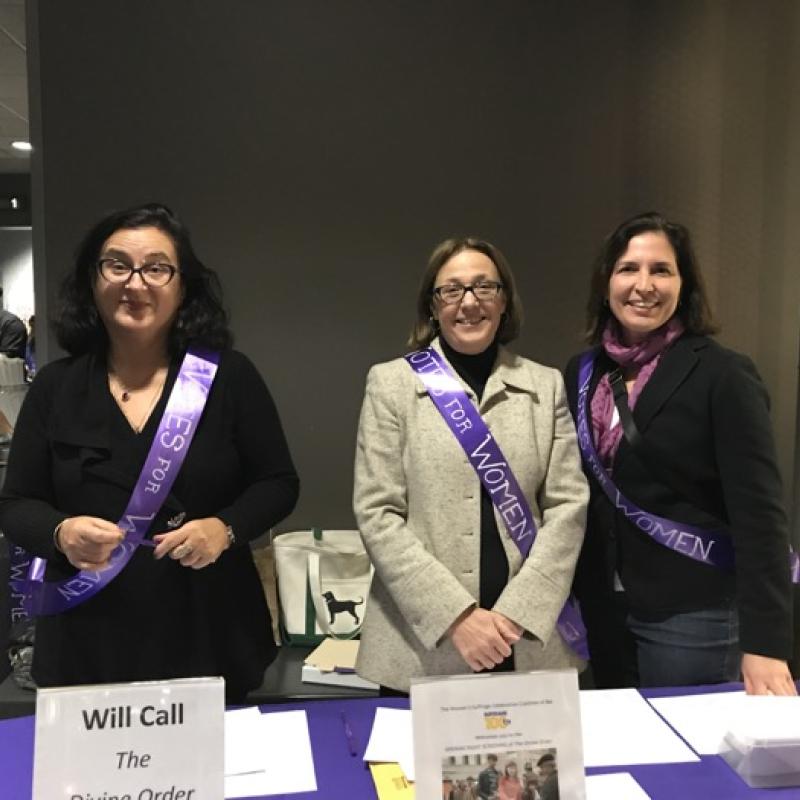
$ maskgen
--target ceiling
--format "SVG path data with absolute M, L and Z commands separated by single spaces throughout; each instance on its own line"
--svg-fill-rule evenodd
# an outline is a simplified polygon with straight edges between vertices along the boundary
M 29 126 L 26 49 L 25 8 L 24 0 L 0 0 L 0 173 L 24 173 L 30 171 L 30 155 L 11 148 L 11 141 L 29 140 Z

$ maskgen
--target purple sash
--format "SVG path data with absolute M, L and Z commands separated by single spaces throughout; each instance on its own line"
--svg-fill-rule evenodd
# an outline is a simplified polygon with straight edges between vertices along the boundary
M 27 592 L 27 576 L 32 559 L 29 553 L 7 539 L 9 550 L 10 573 L 9 578 L 10 602 L 10 617 L 12 625 L 21 620 L 26 619 L 30 616 L 26 602 Z
M 436 350 L 431 347 L 405 355 L 405 359 L 423 383 L 431 399 L 447 425 L 463 449 L 468 459 L 504 521 L 509 534 L 523 558 L 527 557 L 537 534 L 536 524 L 528 502 L 492 434 L 456 378 Z M 562 637 L 581 659 L 589 658 L 585 629 L 576 600 L 570 595 L 558 618 L 557 627 Z
M 185 356 L 140 475 L 118 525 L 125 533 L 125 539 L 112 553 L 107 567 L 101 571 L 82 570 L 76 575 L 63 581 L 44 582 L 46 559 L 32 558 L 21 548 L 12 548 L 11 600 L 22 598 L 22 606 L 31 616 L 57 614 L 73 608 L 92 597 L 108 585 L 126 567 L 138 545 L 152 545 L 151 541 L 143 541 L 147 531 L 170 491 L 192 442 L 218 367 L 219 353 L 190 349 Z M 27 581 L 20 580 L 25 568 L 25 562 L 29 562 Z
M 730 536 L 724 530 L 709 530 L 685 523 L 669 520 L 642 510 L 619 491 L 599 459 L 594 443 L 590 424 L 589 393 L 596 351 L 591 350 L 581 354 L 578 378 L 577 426 L 579 445 L 586 467 L 612 503 L 629 521 L 659 544 L 675 552 L 701 562 L 732 571 L 734 563 L 734 549 Z M 790 565 L 793 583 L 798 583 L 800 579 L 800 563 L 797 553 L 790 552 Z

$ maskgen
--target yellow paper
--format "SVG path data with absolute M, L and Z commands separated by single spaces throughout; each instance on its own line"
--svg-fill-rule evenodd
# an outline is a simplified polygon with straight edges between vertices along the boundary
M 370 763 L 370 768 L 379 800 L 414 800 L 415 796 L 414 784 L 408 781 L 397 763 Z
M 359 640 L 339 640 L 331 638 L 327 638 L 305 659 L 305 663 L 327 672 L 337 669 L 354 670 L 359 644 Z

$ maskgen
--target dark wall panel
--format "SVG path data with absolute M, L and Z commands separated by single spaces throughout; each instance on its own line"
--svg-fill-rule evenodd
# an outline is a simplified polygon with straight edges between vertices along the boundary
M 221 273 L 240 348 L 254 358 L 276 396 L 302 479 L 302 499 L 289 525 L 349 526 L 355 430 L 368 365 L 400 355 L 411 321 L 417 282 L 433 244 L 455 233 L 487 237 L 504 250 L 517 274 L 527 317 L 520 352 L 559 366 L 579 345 L 589 265 L 602 233 L 618 219 L 622 206 L 622 136 L 628 72 L 626 3 L 477 2 L 267 1 L 136 3 L 121 0 L 41 1 L 36 3 L 41 97 L 40 157 L 43 177 L 44 247 L 48 307 L 55 305 L 58 276 L 83 230 L 104 211 L 156 198 L 169 204 L 190 224 L 200 256 Z
M 31 184 L 30 175 L 26 173 L 5 173 L 0 175 L 0 227 L 29 227 L 31 223 Z

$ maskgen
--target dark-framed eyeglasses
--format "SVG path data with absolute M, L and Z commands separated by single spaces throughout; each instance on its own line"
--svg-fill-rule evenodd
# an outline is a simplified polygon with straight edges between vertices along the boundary
M 104 279 L 113 284 L 124 284 L 131 280 L 134 274 L 139 274 L 144 283 L 153 287 L 164 287 L 174 278 L 175 274 L 179 272 L 178 268 L 168 263 L 158 262 L 146 263 L 137 268 L 116 258 L 101 258 L 98 263 L 98 270 Z
M 460 303 L 463 299 L 467 291 L 470 291 L 478 301 L 491 301 L 496 299 L 504 286 L 501 282 L 494 281 L 482 280 L 471 285 L 453 284 L 447 284 L 433 289 L 433 294 L 443 303 L 448 305 L 453 304 Z

